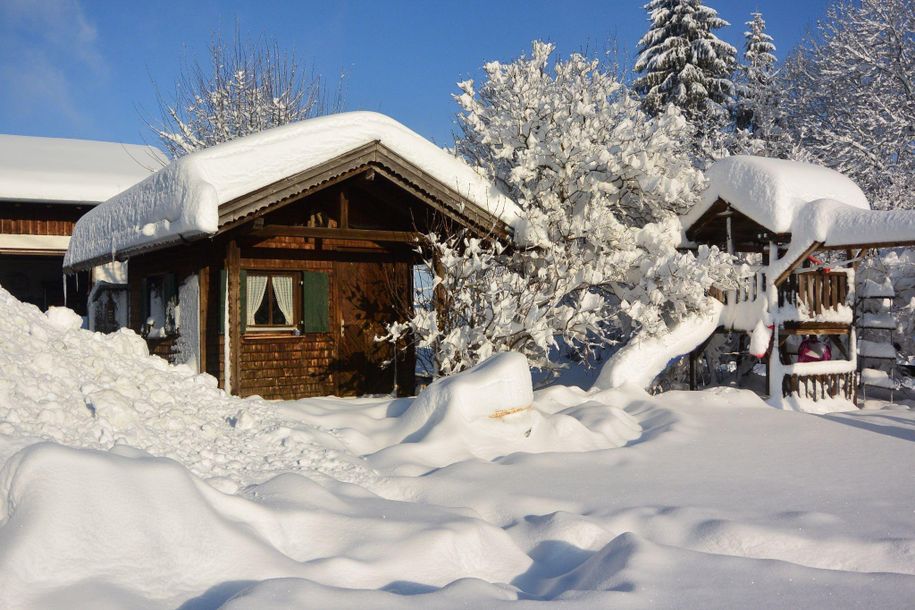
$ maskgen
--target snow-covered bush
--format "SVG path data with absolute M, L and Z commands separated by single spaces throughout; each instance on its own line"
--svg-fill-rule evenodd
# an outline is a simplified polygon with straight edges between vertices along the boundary
M 175 87 L 174 99 L 170 101 L 158 96 L 161 124 L 152 127 L 167 151 L 176 158 L 194 151 L 266 129 L 325 114 L 327 107 L 323 82 L 318 75 L 306 73 L 292 52 L 281 50 L 277 44 L 266 39 L 247 43 L 236 31 L 233 43 L 228 46 L 217 34 L 209 46 L 209 65 L 184 65 Z M 333 111 L 341 107 L 342 89 L 338 89 Z
M 735 272 L 729 256 L 713 248 L 695 254 L 678 252 L 680 225 L 674 214 L 688 209 L 705 183 L 702 175 L 693 167 L 687 151 L 692 130 L 679 111 L 670 106 L 656 117 L 647 116 L 622 84 L 595 61 L 576 54 L 550 67 L 551 45 L 535 41 L 531 55 L 507 64 L 495 62 L 485 65 L 487 80 L 479 89 L 472 80 L 459 84 L 462 134 L 456 151 L 515 199 L 525 214 L 512 246 L 459 234 L 428 236 L 429 267 L 436 272 L 437 307 L 420 307 L 407 325 L 391 327 L 392 338 L 412 332 L 419 347 L 433 349 L 439 374 L 469 367 L 496 351 L 522 351 L 536 368 L 553 368 L 556 348 L 561 342 L 586 359 L 594 346 L 637 330 L 656 334 L 704 304 L 705 290 L 713 284 L 728 285 Z

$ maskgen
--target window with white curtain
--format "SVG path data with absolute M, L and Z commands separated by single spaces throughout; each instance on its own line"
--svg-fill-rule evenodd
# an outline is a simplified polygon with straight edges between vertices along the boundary
M 247 314 L 247 327 L 252 330 L 279 329 L 295 330 L 298 326 L 297 312 L 301 311 L 300 300 L 300 278 L 298 273 L 266 272 L 252 270 L 247 272 L 246 292 Z

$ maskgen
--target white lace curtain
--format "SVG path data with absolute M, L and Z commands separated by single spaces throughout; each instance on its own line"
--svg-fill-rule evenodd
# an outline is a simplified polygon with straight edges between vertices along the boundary
M 256 275 L 248 274 L 246 295 L 247 303 L 247 325 L 255 325 L 255 315 L 262 303 L 265 295 L 268 278 L 266 275 Z
M 274 295 L 277 303 L 285 318 L 285 325 L 295 325 L 293 308 L 294 306 L 293 287 L 293 278 L 290 276 L 273 276 L 272 280 L 273 284 Z

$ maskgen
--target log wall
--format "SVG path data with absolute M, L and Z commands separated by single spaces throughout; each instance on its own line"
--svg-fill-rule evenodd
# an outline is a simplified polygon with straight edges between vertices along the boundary
M 0 207 L 0 234 L 33 235 L 68 236 L 72 234 L 73 228 L 76 222 L 89 208 L 84 206 L 76 206 L 60 204 L 6 204 Z

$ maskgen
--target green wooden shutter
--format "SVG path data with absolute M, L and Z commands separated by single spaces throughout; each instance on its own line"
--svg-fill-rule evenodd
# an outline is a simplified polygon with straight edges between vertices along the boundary
M 226 269 L 220 269 L 219 288 L 219 297 L 217 307 L 218 309 L 219 331 L 220 336 L 225 334 L 225 316 L 226 312 L 225 308 L 227 285 L 227 280 Z
M 246 331 L 247 323 L 247 270 L 240 270 L 239 297 L 240 302 L 239 313 L 240 318 L 239 322 L 240 326 L 240 331 L 243 335 Z
M 303 331 L 307 333 L 329 332 L 329 281 L 327 273 L 317 272 L 303 272 Z

